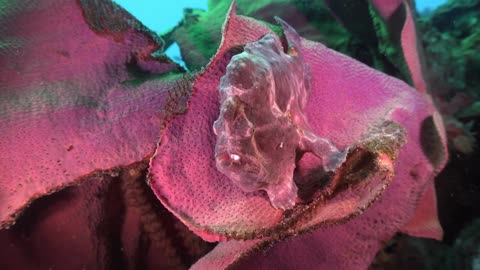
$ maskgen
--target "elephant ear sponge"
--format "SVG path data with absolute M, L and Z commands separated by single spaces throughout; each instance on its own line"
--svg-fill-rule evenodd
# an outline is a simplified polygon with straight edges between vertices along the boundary
M 297 196 L 297 187 L 293 179 L 295 165 L 298 155 L 308 152 L 312 152 L 322 159 L 324 167 L 327 171 L 336 169 L 345 160 L 346 152 L 340 152 L 328 140 L 318 137 L 311 131 L 304 113 L 310 91 L 310 74 L 308 66 L 304 64 L 301 53 L 295 44 L 298 34 L 292 29 L 287 29 L 289 46 L 288 53 L 284 53 L 282 45 L 272 34 L 268 34 L 259 40 L 246 45 L 243 53 L 233 56 L 227 68 L 226 75 L 222 77 L 219 88 L 221 105 L 220 114 L 213 127 L 217 140 L 215 151 L 216 167 L 244 191 L 265 190 L 273 207 L 284 209 L 293 208 Z
M 327 48 L 323 45 L 299 37 L 291 27 L 281 22 L 286 43 L 267 26 L 250 18 L 235 15 L 233 3 L 224 25 L 221 46 L 206 68 L 196 77 L 185 114 L 176 116 L 164 129 L 154 157 L 150 160 L 149 177 L 152 189 L 161 203 L 193 231 L 207 241 L 222 241 L 234 239 L 279 239 L 334 224 L 339 225 L 334 233 L 321 234 L 319 243 L 330 243 L 318 256 L 335 258 L 339 254 L 350 254 L 334 263 L 353 270 L 370 261 L 382 239 L 388 239 L 412 218 L 418 202 L 435 169 L 423 152 L 420 143 L 420 128 L 422 121 L 437 112 L 429 97 L 412 89 L 408 85 Z M 217 160 L 220 147 L 242 146 L 245 150 L 230 153 L 222 158 L 241 161 L 242 155 L 259 159 L 253 164 L 261 168 L 271 164 L 267 157 L 251 155 L 249 151 L 263 151 L 253 147 L 253 142 L 272 149 L 283 144 L 279 140 L 290 126 L 296 127 L 287 139 L 298 138 L 291 151 L 301 158 L 294 163 L 294 183 L 298 188 L 298 201 L 294 195 L 276 205 L 269 193 L 269 185 L 261 186 L 257 184 L 257 178 L 244 188 L 217 169 Z M 261 143 L 252 134 L 265 125 L 261 121 L 267 116 L 255 113 L 250 107 L 262 106 L 258 111 L 265 110 L 278 126 L 276 136 L 261 129 L 269 137 Z M 332 144 L 344 151 L 348 150 L 349 156 L 334 173 L 323 173 L 330 165 L 329 158 Z M 248 72 L 238 67 L 236 72 L 247 74 L 233 77 L 230 64 L 242 58 L 239 53 L 251 54 L 243 64 L 256 60 L 255 72 Z M 242 80 L 250 77 L 268 81 L 276 87 L 250 91 L 257 79 Z M 279 207 L 288 207 L 292 197 L 296 204 L 292 209 L 285 211 Z M 290 190 L 281 182 L 273 182 L 279 190 Z M 249 97 L 260 98 L 260 104 L 249 102 Z M 215 124 L 221 114 L 227 121 Z M 251 132 L 253 139 L 243 141 L 237 138 L 248 137 Z M 377 203 L 373 204 L 391 183 L 387 191 Z M 291 83 L 297 79 L 304 89 Z M 230 91 L 237 94 L 225 95 L 220 91 Z M 233 134 L 222 139 L 222 132 Z M 325 269 L 336 268 L 328 262 Z M 350 259 L 354 251 L 358 259 Z M 279 107 L 274 112 L 272 103 Z M 334 155 L 331 160 L 342 160 Z M 302 95 L 293 91 L 306 91 Z M 343 153 L 333 148 L 333 153 Z M 364 251 L 359 251 L 358 247 L 365 247 Z M 254 175 L 255 169 L 247 172 Z M 276 56 L 266 58 L 264 54 Z M 276 58 L 277 64 L 270 60 Z

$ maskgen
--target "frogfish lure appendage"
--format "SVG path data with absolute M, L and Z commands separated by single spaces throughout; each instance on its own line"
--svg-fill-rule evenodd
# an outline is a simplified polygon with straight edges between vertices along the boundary
M 262 190 L 266 192 L 273 207 L 284 209 L 293 208 L 297 198 L 297 187 L 293 179 L 297 155 L 307 152 L 311 152 L 322 160 L 323 167 L 327 171 L 336 170 L 345 160 L 347 151 L 340 152 L 328 139 L 318 137 L 310 129 L 304 111 L 310 91 L 310 75 L 309 68 L 304 62 L 296 43 L 300 40 L 297 33 L 283 21 L 278 21 L 284 27 L 289 47 L 286 54 L 280 42 L 274 35 L 268 34 L 257 41 L 246 45 L 243 52 L 234 56 L 227 67 L 226 73 L 222 78 L 219 86 L 220 98 L 220 114 L 213 127 L 217 139 L 215 151 L 216 168 L 243 190 L 247 192 Z

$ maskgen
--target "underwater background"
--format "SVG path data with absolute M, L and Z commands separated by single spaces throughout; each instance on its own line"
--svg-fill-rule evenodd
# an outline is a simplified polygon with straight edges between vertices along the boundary
M 186 1 L 188 0 L 164 3 L 152 0 L 137 2 L 125 0 L 116 0 L 115 2 L 119 4 L 142 22 L 143 24 L 159 34 L 170 30 L 178 24 L 183 17 L 183 10 L 186 8 L 208 10 L 208 0 L 202 0 L 197 1 L 193 0 Z M 417 10 L 422 14 L 428 13 L 446 2 L 446 0 L 428 0 L 423 1 L 417 1 L 415 2 Z M 180 51 L 177 44 L 173 43 L 165 52 L 168 56 L 184 66 L 184 64 L 181 58 Z
M 319 269 L 315 263 L 307 264 L 311 256 L 344 269 L 366 269 L 362 266 L 355 268 L 354 263 L 336 264 L 310 250 L 299 254 L 288 250 L 289 237 L 298 237 L 295 232 L 277 236 L 270 242 L 254 242 L 254 248 L 242 244 L 264 239 L 262 235 L 208 231 L 209 218 L 196 220 L 185 213 L 198 206 L 190 206 L 190 193 L 172 193 L 188 206 L 184 213 L 169 204 L 173 199 L 164 194 L 161 177 L 169 174 L 152 170 L 161 144 L 156 142 L 157 130 L 148 130 L 148 125 L 163 128 L 167 122 L 186 112 L 192 89 L 212 87 L 209 82 L 197 85 L 212 59 L 222 63 L 215 56 L 225 52 L 227 60 L 244 49 L 235 46 L 226 52 L 218 51 L 222 38 L 221 28 L 228 16 L 231 1 L 215 0 L 141 1 L 113 0 L 119 7 L 106 0 L 78 0 L 73 8 L 65 1 L 46 0 L 39 13 L 32 1 L 20 7 L 0 2 L 0 36 L 0 63 L 8 71 L 0 72 L 0 117 L 4 117 L 1 123 L 0 148 L 6 154 L 1 159 L 0 187 L 9 195 L 0 194 L 0 269 L 190 269 L 280 269 L 296 269 L 296 260 L 278 259 L 287 254 L 285 258 L 298 258 L 299 269 Z M 390 240 L 363 239 L 370 251 L 364 251 L 358 239 L 352 240 L 352 245 L 339 260 L 352 256 L 365 257 L 370 269 L 480 270 L 480 40 L 480 0 L 394 1 L 402 4 L 387 21 L 375 8 L 372 1 L 352 0 L 339 1 L 277 0 L 248 1 L 237 0 L 236 13 L 262 21 L 277 35 L 283 31 L 273 16 L 278 16 L 293 26 L 301 37 L 317 42 L 387 75 L 400 79 L 430 98 L 441 116 L 446 137 L 435 133 L 421 141 L 431 150 L 448 156 L 448 163 L 435 178 L 434 207 L 420 210 L 426 213 L 435 212 L 435 216 L 420 227 L 431 231 L 421 234 L 398 227 Z M 72 29 L 59 27 L 51 35 L 77 49 L 51 52 L 63 60 L 52 60 L 48 54 L 56 47 L 35 35 L 50 37 L 51 32 L 38 30 L 28 18 L 49 18 L 48 25 L 68 25 L 67 19 L 60 16 L 59 22 L 49 13 L 53 10 L 65 16 L 77 8 L 83 11 L 71 20 Z M 406 50 L 402 28 L 408 14 L 411 3 L 416 41 L 415 50 Z M 45 117 L 35 112 L 31 121 L 41 123 L 29 133 L 15 130 L 23 123 L 23 111 L 30 108 L 47 112 Z M 65 120 L 55 122 L 49 130 L 42 128 L 44 119 L 52 119 L 65 108 Z M 422 77 L 420 81 L 411 68 L 410 58 L 419 58 Z M 22 78 L 22 66 L 39 67 L 38 75 Z M 102 138 L 110 129 L 102 124 L 109 121 L 118 121 L 119 128 L 111 128 L 114 137 Z M 46 169 L 50 183 L 31 181 Z M 84 139 L 87 145 L 72 161 L 64 154 L 78 151 Z M 10 184 L 18 170 L 26 171 L 17 177 L 29 181 Z M 309 250 L 310 240 L 304 235 L 300 250 Z M 360 214 L 377 200 L 368 198 L 369 202 L 358 207 Z M 26 158 L 24 153 L 30 153 L 31 149 L 48 154 Z M 24 53 L 21 47 L 31 41 L 33 54 Z M 168 130 L 175 135 L 172 141 L 182 143 L 183 134 Z M 91 118 L 84 116 L 84 108 L 97 110 Z M 218 76 L 228 69 L 224 66 L 212 72 Z M 16 37 L 17 31 L 36 38 Z M 18 20 L 9 14 L 28 14 Z M 25 57 L 12 65 L 11 57 Z M 332 254 L 342 253 L 343 249 L 332 248 Z M 444 154 L 441 149 L 442 140 L 448 148 Z M 57 166 L 62 177 L 55 181 Z M 198 188 L 185 184 L 187 192 Z M 356 213 L 338 224 L 356 218 Z M 371 255 L 371 245 L 380 247 Z M 232 263 L 217 263 L 218 257 Z M 91 127 L 88 121 L 103 122 Z M 72 244 L 72 251 L 60 248 Z M 438 238 L 438 221 L 442 231 Z M 87 135 L 78 136 L 84 128 Z M 104 88 L 113 89 L 105 95 Z M 348 104 L 362 101 L 348 100 Z

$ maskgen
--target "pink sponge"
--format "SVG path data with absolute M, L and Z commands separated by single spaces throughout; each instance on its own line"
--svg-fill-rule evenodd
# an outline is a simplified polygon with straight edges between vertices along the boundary
M 265 25 L 252 19 L 235 15 L 232 7 L 224 26 L 222 43 L 217 53 L 203 72 L 197 76 L 187 112 L 174 118 L 165 128 L 155 155 L 151 161 L 149 173 L 151 187 L 163 204 L 193 231 L 208 241 L 281 237 L 317 228 L 326 224 L 339 224 L 360 214 L 377 200 L 390 182 L 402 190 L 393 191 L 398 211 L 391 215 L 397 217 L 389 227 L 393 232 L 404 225 L 413 214 L 418 199 L 430 179 L 434 168 L 429 164 L 428 156 L 443 158 L 440 148 L 442 142 L 435 142 L 423 152 L 420 142 L 420 125 L 436 111 L 428 96 L 416 91 L 403 82 L 385 75 L 317 43 L 300 38 L 286 24 L 282 24 L 288 45 L 284 50 L 275 44 L 279 38 Z M 215 155 L 217 139 L 214 133 L 214 122 L 222 114 L 230 121 L 227 125 L 218 124 L 217 131 L 228 131 L 229 126 L 238 125 L 237 133 L 247 137 L 251 129 L 250 124 L 260 126 L 261 120 L 240 105 L 241 98 L 247 99 L 248 95 L 237 97 L 231 108 L 222 113 L 218 100 L 223 101 L 218 90 L 219 85 L 227 91 L 232 82 L 247 88 L 249 83 L 240 81 L 251 76 L 261 76 L 260 72 L 281 72 L 280 68 L 265 69 L 271 64 L 253 53 L 251 47 L 262 43 L 267 53 L 280 55 L 283 51 L 282 65 L 289 68 L 283 78 L 300 79 L 308 90 L 305 66 L 309 66 L 311 75 L 311 93 L 305 105 L 300 98 L 308 95 L 296 95 L 296 117 L 304 115 L 309 122 L 298 120 L 286 121 L 277 134 L 282 136 L 291 124 L 302 128 L 294 137 L 300 138 L 306 129 L 319 138 L 327 138 L 331 143 L 321 145 L 334 145 L 339 149 L 350 149 L 346 161 L 334 173 L 326 174 L 322 168 L 327 163 L 308 152 L 290 165 L 296 167 L 293 177 L 298 189 L 298 197 L 292 209 L 284 210 L 272 206 L 272 197 L 252 184 L 244 189 L 218 170 Z M 232 76 L 232 66 L 227 67 L 231 60 L 235 63 L 243 55 L 232 57 L 244 47 L 253 58 L 244 61 L 259 61 L 263 65 L 256 65 L 258 72 L 246 73 L 245 77 Z M 273 149 L 283 142 L 271 133 L 271 138 L 262 142 L 262 147 Z M 249 141 L 243 152 L 228 152 L 228 140 L 224 140 L 226 154 L 236 155 L 240 158 L 253 148 Z M 438 137 L 436 124 L 426 124 L 426 131 Z M 409 173 L 417 165 L 418 181 L 410 181 Z M 299 152 L 313 149 L 299 143 L 293 149 Z M 267 104 L 269 95 L 261 95 L 260 104 Z M 391 211 L 389 204 L 380 208 L 387 212 Z M 280 190 L 289 182 L 281 179 Z M 272 118 L 272 107 L 264 106 Z M 255 102 L 248 102 L 248 106 L 256 106 Z M 238 159 L 234 155 L 225 158 Z M 227 79 L 219 80 L 226 74 Z

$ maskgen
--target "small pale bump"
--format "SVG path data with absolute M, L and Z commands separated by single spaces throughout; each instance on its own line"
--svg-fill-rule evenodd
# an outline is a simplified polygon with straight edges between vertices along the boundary
M 231 154 L 230 157 L 233 161 L 237 162 L 240 161 L 240 156 L 239 156 L 235 154 Z

